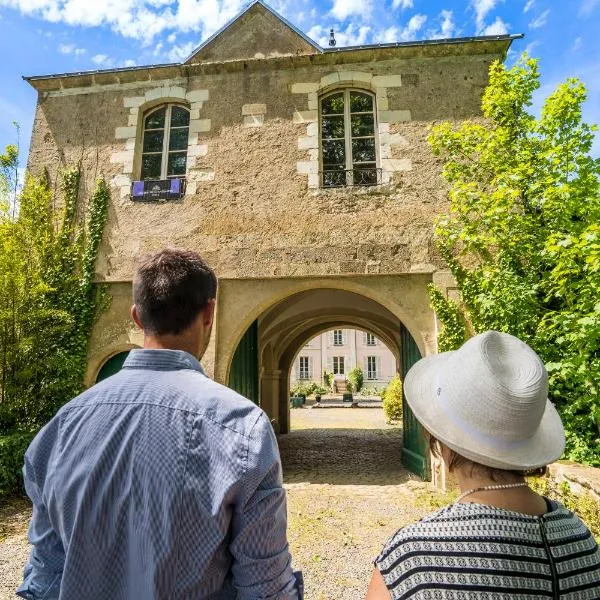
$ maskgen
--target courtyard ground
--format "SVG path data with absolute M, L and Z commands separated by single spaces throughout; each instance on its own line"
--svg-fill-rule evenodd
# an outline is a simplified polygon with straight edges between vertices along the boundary
M 304 408 L 292 410 L 292 432 L 280 439 L 285 484 L 288 494 L 289 536 L 295 569 L 303 570 L 307 600 L 352 600 L 364 598 L 372 568 L 372 562 L 386 541 L 399 527 L 415 521 L 445 501 L 428 486 L 410 475 L 400 464 L 401 428 L 386 425 L 381 408 Z M 28 551 L 26 533 L 31 508 L 25 500 L 14 500 L 0 507 L 0 600 L 13 599 Z

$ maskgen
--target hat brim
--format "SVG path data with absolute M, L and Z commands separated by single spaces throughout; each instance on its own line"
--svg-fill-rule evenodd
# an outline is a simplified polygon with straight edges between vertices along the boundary
M 485 440 L 471 435 L 456 422 L 447 418 L 437 393 L 437 375 L 455 352 L 445 352 L 422 359 L 411 368 L 404 381 L 404 390 L 408 404 L 415 416 L 428 432 L 449 448 L 462 456 L 480 464 L 494 468 L 509 470 L 531 470 L 546 466 L 559 458 L 563 454 L 565 446 L 565 436 L 563 424 L 553 404 L 548 399 L 542 419 L 537 429 L 531 437 L 516 444 L 504 443 L 500 440 L 495 445 L 494 440 Z

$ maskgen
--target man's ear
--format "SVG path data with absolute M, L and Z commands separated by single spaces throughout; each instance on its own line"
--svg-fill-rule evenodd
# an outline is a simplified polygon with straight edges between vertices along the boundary
M 210 299 L 202 313 L 202 320 L 204 327 L 208 327 L 212 326 L 214 320 L 214 316 L 216 303 L 215 299 Z
M 138 328 L 143 331 L 144 329 L 138 314 L 136 305 L 134 303 L 131 308 L 130 313 L 133 320 Z

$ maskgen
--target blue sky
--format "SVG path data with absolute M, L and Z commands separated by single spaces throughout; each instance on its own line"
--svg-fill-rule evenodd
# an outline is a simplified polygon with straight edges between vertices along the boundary
M 12 121 L 20 123 L 22 155 L 26 156 L 33 120 L 36 97 L 34 90 L 21 79 L 21 75 L 34 75 L 181 61 L 202 41 L 240 11 L 248 3 L 243 0 L 0 0 L 0 82 L 0 148 L 16 140 Z M 542 87 L 536 98 L 536 110 L 559 82 L 570 76 L 580 77 L 588 86 L 589 98 L 585 107 L 585 119 L 600 124 L 600 0 L 271 0 L 270 5 L 320 44 L 326 44 L 329 28 L 335 28 L 339 46 L 369 43 L 506 33 L 525 33 L 525 39 L 514 42 L 509 61 L 513 62 L 523 50 L 541 59 Z M 600 157 L 600 136 L 597 136 L 593 153 Z

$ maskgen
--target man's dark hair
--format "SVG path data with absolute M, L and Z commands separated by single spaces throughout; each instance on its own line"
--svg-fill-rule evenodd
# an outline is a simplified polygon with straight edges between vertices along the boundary
M 133 279 L 133 300 L 140 320 L 145 331 L 156 335 L 179 334 L 190 326 L 210 301 L 216 297 L 217 279 L 214 272 L 204 261 L 198 253 L 186 250 L 164 249 L 157 253 L 143 257 L 139 262 Z

